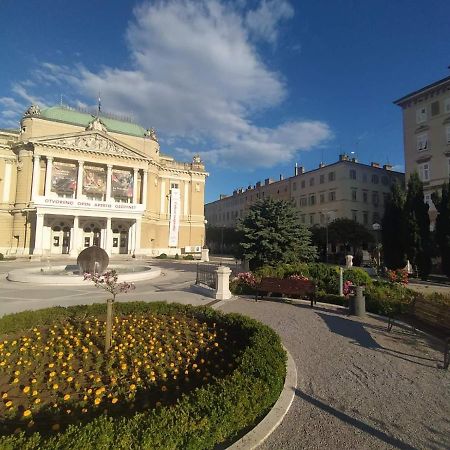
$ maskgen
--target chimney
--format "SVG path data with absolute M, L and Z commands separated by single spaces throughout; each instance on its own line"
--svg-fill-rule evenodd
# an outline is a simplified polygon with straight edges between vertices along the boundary
M 297 176 L 299 172 L 299 170 L 297 162 L 295 163 L 294 172 L 294 176 Z
M 371 162 L 371 167 L 376 168 L 380 168 L 380 164 L 376 162 Z
M 325 167 L 325 164 L 322 162 L 319 163 L 319 168 L 321 168 Z
M 349 159 L 347 154 L 343 153 L 344 154 L 339 154 L 339 161 L 348 161 Z
M 305 171 L 304 166 L 299 166 L 298 169 L 299 174 L 303 174 Z
M 283 175 L 281 174 L 280 173 L 279 180 L 281 181 L 285 180 L 284 179 Z
M 393 166 L 390 164 L 385 164 L 384 166 L 383 164 L 383 169 L 390 171 L 392 170 Z
M 265 179 L 264 184 L 265 185 L 269 185 L 270 183 L 270 178 L 266 178 L 268 179 Z
M 256 184 L 256 188 L 262 187 L 261 186 L 261 181 L 258 181 Z

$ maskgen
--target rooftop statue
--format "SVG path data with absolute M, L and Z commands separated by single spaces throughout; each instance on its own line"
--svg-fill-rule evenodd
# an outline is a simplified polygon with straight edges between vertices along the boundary
M 40 116 L 41 112 L 40 107 L 37 105 L 32 104 L 25 112 L 23 116 L 23 117 L 27 117 Z
M 101 131 L 106 133 L 107 131 L 107 129 L 103 122 L 102 122 L 100 118 L 96 117 L 87 125 L 86 130 L 90 130 Z

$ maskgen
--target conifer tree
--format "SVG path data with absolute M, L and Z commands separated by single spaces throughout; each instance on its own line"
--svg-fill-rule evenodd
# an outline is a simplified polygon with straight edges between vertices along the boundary
M 382 221 L 382 242 L 384 258 L 384 263 L 387 268 L 393 270 L 405 267 L 406 263 L 406 242 L 405 240 L 406 226 L 404 209 L 405 205 L 405 194 L 402 188 L 396 182 L 392 187 L 390 196 L 386 205 L 384 215 Z
M 449 184 L 445 183 L 442 188 L 442 194 L 440 195 L 437 193 L 432 194 L 432 199 L 438 213 L 436 220 L 435 229 L 436 242 L 438 247 L 441 258 L 441 264 L 442 272 L 450 278 L 450 199 Z
M 276 265 L 282 263 L 292 263 L 300 261 L 313 261 L 316 257 L 316 248 L 311 243 L 311 233 L 305 226 L 299 223 L 297 212 L 291 203 L 285 201 L 275 200 L 268 198 L 257 202 L 251 206 L 246 216 L 242 219 L 237 228 L 242 234 L 242 240 L 240 244 L 242 256 L 249 261 L 251 270 L 266 265 Z
M 406 252 L 409 260 L 413 266 L 416 266 L 420 277 L 423 279 L 427 278 L 431 269 L 431 251 L 430 228 L 430 222 L 428 213 L 429 205 L 424 202 L 423 185 L 417 173 L 415 171 L 410 177 L 408 183 L 408 187 L 405 205 L 406 231 Z

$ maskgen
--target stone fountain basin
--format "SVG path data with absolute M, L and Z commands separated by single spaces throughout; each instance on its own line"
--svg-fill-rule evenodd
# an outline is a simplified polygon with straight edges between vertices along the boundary
M 10 281 L 16 282 L 49 285 L 83 285 L 88 286 L 92 284 L 84 280 L 83 276 L 79 274 L 77 265 L 61 265 L 59 266 L 52 266 L 50 269 L 46 268 L 37 267 L 13 270 L 8 273 L 6 278 Z M 148 280 L 158 277 L 161 273 L 161 269 L 157 267 L 141 265 L 110 264 L 106 270 L 116 270 L 119 277 L 119 282 L 132 282 Z

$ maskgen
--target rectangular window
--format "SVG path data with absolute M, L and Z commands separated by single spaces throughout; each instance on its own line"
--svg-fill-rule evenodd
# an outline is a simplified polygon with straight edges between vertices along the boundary
M 450 97 L 444 100 L 444 112 L 446 113 L 450 113 Z
M 366 203 L 368 202 L 368 193 L 367 191 L 363 191 L 363 202 Z
M 356 179 L 356 170 L 352 169 L 350 171 L 350 179 Z
M 311 206 L 315 205 L 315 194 L 311 194 L 309 198 L 309 205 Z
M 379 193 L 377 192 L 373 192 L 372 195 L 372 202 L 374 206 L 378 206 L 379 204 Z
M 363 177 L 363 182 L 366 183 L 367 181 L 367 175 L 368 174 L 364 173 L 362 179 Z
M 297 186 L 296 182 L 293 182 L 293 191 L 296 191 Z
M 335 181 L 335 172 L 331 172 L 329 173 L 328 174 L 328 181 Z
M 367 211 L 363 211 L 363 223 L 364 225 L 368 225 L 368 213 Z
M 324 184 L 325 180 L 325 176 L 326 175 L 322 174 L 320 176 L 320 184 Z
M 314 223 L 314 218 L 315 214 L 310 214 L 310 224 L 313 225 Z
M 447 126 L 446 129 L 446 140 L 447 144 L 450 144 L 450 126 Z
M 326 194 L 322 193 L 320 195 L 320 203 L 324 203 L 325 201 L 325 195 Z
M 383 205 L 386 206 L 389 200 L 390 196 L 390 194 L 385 192 L 384 194 L 383 192 Z
M 430 180 L 430 163 L 428 162 L 419 165 L 419 176 L 422 182 L 426 182 Z
M 439 101 L 436 101 L 431 104 L 431 116 L 434 116 L 439 114 Z
M 380 216 L 378 212 L 374 212 L 373 215 L 373 223 L 378 223 L 380 220 Z
M 428 146 L 428 134 L 426 133 L 422 133 L 416 136 L 416 147 L 417 151 L 422 151 L 427 150 Z
M 304 189 L 306 184 L 304 179 L 303 181 L 302 179 L 301 184 L 301 188 Z
M 329 201 L 335 201 L 336 199 L 336 192 L 334 191 L 330 191 L 328 197 L 329 197 Z
M 427 118 L 427 111 L 426 106 L 422 106 L 416 110 L 416 123 L 419 124 L 426 122 Z
M 307 205 L 307 201 L 306 197 L 301 197 L 300 200 L 300 206 L 305 206 Z
M 352 211 L 352 220 L 357 221 L 357 211 L 353 210 Z
M 356 201 L 357 199 L 357 191 L 356 189 L 352 189 L 351 192 L 351 197 L 352 201 Z
M 309 186 L 314 186 L 314 180 L 315 182 L 314 178 L 310 178 L 309 182 Z
M 373 174 L 371 179 L 373 184 L 377 184 L 379 183 L 379 179 L 378 175 L 374 174 Z

